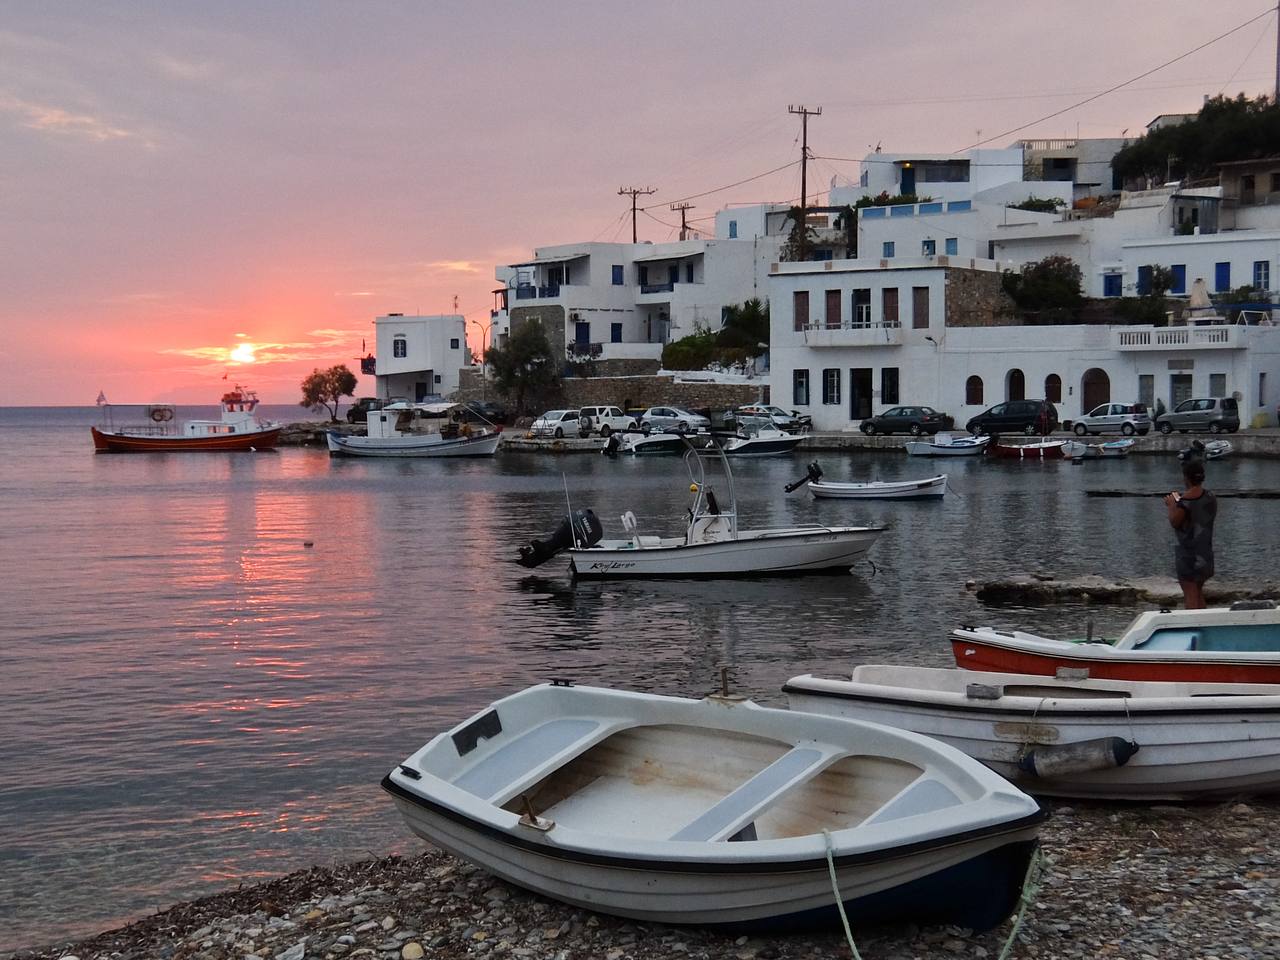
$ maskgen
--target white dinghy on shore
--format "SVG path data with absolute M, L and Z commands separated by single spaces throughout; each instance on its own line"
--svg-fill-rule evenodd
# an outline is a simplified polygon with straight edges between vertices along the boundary
M 498 701 L 415 752 L 381 781 L 414 834 L 515 884 L 575 906 L 648 922 L 781 930 L 838 922 L 831 870 L 851 921 L 948 923 L 985 930 L 1005 919 L 1016 904 L 1043 815 L 1035 802 L 959 751 L 915 734 L 866 723 L 769 708 L 727 694 L 694 700 L 557 683 L 534 687 Z

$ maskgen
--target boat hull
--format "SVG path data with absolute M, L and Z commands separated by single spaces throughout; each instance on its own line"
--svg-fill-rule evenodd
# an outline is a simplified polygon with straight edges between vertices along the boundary
M 941 498 L 946 494 L 947 475 L 939 475 L 932 478 L 916 481 L 853 483 L 809 482 L 809 488 L 812 495 L 820 499 L 914 499 Z
M 933 737 L 964 752 L 1027 792 L 1058 797 L 1146 800 L 1198 800 L 1280 792 L 1280 687 L 1271 696 L 1223 696 L 1191 695 L 1155 700 L 1137 696 L 1102 700 L 1081 700 L 1085 692 L 1055 699 L 1052 689 L 1034 687 L 1035 677 L 1003 675 L 988 682 L 999 690 L 1006 684 L 1030 685 L 1042 695 L 969 700 L 961 693 L 939 696 L 934 690 L 907 690 L 902 687 L 804 677 L 792 678 L 784 687 L 792 709 L 881 723 Z M 1057 777 L 1038 777 L 1018 764 L 1026 753 L 1040 745 L 1088 744 L 1109 738 L 1138 743 L 1139 750 L 1123 765 L 1073 771 Z
M 99 429 L 95 427 L 91 431 L 96 452 L 126 453 L 137 452 L 204 452 L 227 451 L 263 451 L 275 449 L 281 429 L 277 427 L 251 432 L 192 437 L 176 436 L 144 436 Z
M 953 444 L 940 444 L 930 441 L 908 441 L 904 447 L 908 455 L 937 457 L 944 456 L 977 456 L 982 455 L 989 445 L 989 438 L 981 438 L 973 442 L 969 442 Z
M 724 449 L 725 455 L 739 457 L 778 456 L 791 453 L 805 439 L 801 436 L 774 439 L 759 439 L 751 438 L 734 443 L 726 443 Z
M 392 458 L 465 457 L 484 457 L 494 455 L 501 440 L 501 433 L 489 433 L 479 436 L 439 439 L 438 435 L 423 437 L 408 435 L 387 439 L 345 436 L 331 432 L 325 435 L 331 456 L 346 456 Z
M 1007 459 L 1032 460 L 1061 459 L 1064 455 L 1064 448 L 1067 441 L 1050 441 L 1027 444 L 1007 444 L 993 443 L 989 449 L 992 456 Z
M 741 532 L 738 539 L 686 545 L 683 540 L 667 544 L 634 546 L 632 541 L 604 541 L 591 548 L 569 550 L 574 576 L 582 578 L 659 578 L 797 575 L 847 569 L 868 552 L 881 532 L 881 528 L 815 527 L 772 531 Z

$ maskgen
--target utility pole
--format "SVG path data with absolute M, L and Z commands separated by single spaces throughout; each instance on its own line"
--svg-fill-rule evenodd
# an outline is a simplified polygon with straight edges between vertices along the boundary
M 788 113 L 802 116 L 802 170 L 801 193 L 801 202 L 802 226 L 804 222 L 804 212 L 807 206 L 807 161 L 809 154 L 807 143 L 807 121 L 809 116 L 820 116 L 822 112 L 821 107 L 811 110 L 803 105 L 788 105 Z
M 637 243 L 637 237 L 636 216 L 637 212 L 636 199 L 638 195 L 651 195 L 657 192 L 655 188 L 649 188 L 622 187 L 618 191 L 618 196 L 629 195 L 631 198 L 631 209 L 633 230 L 632 243 Z
M 682 241 L 687 238 L 687 232 L 686 211 L 694 207 L 685 201 L 684 203 L 674 203 L 669 206 L 672 211 L 678 211 L 681 216 L 681 225 L 679 239 Z
M 1280 2 L 1277 2 L 1277 24 L 1276 47 L 1276 78 L 1274 94 L 1275 98 L 1274 103 L 1280 104 Z

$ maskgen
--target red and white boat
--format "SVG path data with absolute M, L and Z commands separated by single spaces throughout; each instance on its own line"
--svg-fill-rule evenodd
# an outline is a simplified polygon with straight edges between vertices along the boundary
M 1127 680 L 1251 683 L 1280 683 L 1280 610 L 1270 601 L 1244 601 L 1227 608 L 1146 612 L 1138 615 L 1115 642 L 1055 640 L 1020 631 L 1004 632 L 988 627 L 954 629 L 950 642 L 957 665 L 977 671 L 1055 676 L 1061 670 L 1087 671 L 1088 678 Z
M 117 428 L 108 426 L 91 428 L 96 452 L 246 451 L 272 450 L 275 446 L 282 428 L 280 424 L 258 420 L 255 414 L 259 401 L 254 392 L 237 386 L 221 397 L 221 419 L 176 421 L 174 406 L 167 404 L 154 404 L 145 408 L 149 423 Z
M 989 455 L 1003 458 L 1040 460 L 1047 459 L 1061 459 L 1063 455 L 1063 448 L 1066 440 L 1046 440 L 1016 444 L 1008 444 L 997 441 L 992 443 L 988 449 Z

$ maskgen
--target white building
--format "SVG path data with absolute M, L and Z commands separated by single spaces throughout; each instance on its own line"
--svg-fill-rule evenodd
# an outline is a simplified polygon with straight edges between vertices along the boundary
M 468 364 L 465 317 L 457 315 L 412 316 L 394 313 L 375 318 L 376 372 L 376 395 L 382 398 L 402 398 L 420 402 L 434 396 L 446 397 L 459 389 L 460 369 Z
M 773 402 L 809 413 L 817 430 L 853 430 L 861 420 L 898 404 L 930 405 L 954 416 L 958 427 L 993 404 L 1010 399 L 1047 397 L 1058 406 L 1060 418 L 1070 420 L 1104 402 L 1141 400 L 1154 408 L 1157 398 L 1170 408 L 1189 396 L 1239 396 L 1242 423 L 1255 426 L 1275 423 L 1275 408 L 1280 396 L 1280 327 L 1240 326 L 1170 327 L 1094 324 L 1022 326 L 1014 316 L 998 316 L 999 265 L 991 260 L 938 258 L 900 258 L 887 265 L 880 259 L 775 264 L 771 278 L 771 397 Z

